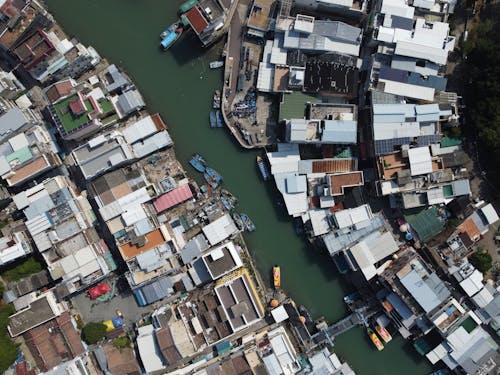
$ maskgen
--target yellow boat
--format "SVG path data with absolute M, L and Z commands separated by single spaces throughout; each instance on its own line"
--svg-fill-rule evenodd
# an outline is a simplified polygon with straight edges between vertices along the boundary
M 391 341 L 392 339 L 392 337 L 388 331 L 383 327 L 379 325 L 378 324 L 375 328 L 376 331 L 385 343 L 387 343 Z
M 274 266 L 273 269 L 273 273 L 274 287 L 277 288 L 275 289 L 280 288 L 280 267 L 278 266 Z
M 376 334 L 370 329 L 367 330 L 367 331 L 370 338 L 373 343 L 379 351 L 383 350 L 384 348 L 384 346 Z

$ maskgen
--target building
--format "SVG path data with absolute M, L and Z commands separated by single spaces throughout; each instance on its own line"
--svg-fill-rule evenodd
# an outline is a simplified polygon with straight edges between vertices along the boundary
M 262 360 L 264 364 L 268 374 L 274 375 L 285 374 L 293 374 L 299 371 L 301 367 L 298 361 L 296 352 L 284 328 L 282 327 L 278 327 L 268 332 L 267 335 L 268 345 L 260 347 Z
M 57 294 L 61 298 L 83 289 L 107 276 L 116 266 L 105 243 L 98 235 L 94 227 L 96 218 L 87 199 L 75 192 L 67 179 L 61 176 L 57 176 L 46 180 L 41 183 L 12 197 L 18 209 L 23 211 L 26 218 L 26 226 L 38 250 L 44 258 L 51 276 L 54 280 L 63 279 L 56 290 Z
M 44 91 L 46 96 L 50 103 L 55 104 L 71 95 L 75 93 L 77 84 L 72 78 L 67 78 L 60 81 L 54 83 L 47 87 Z
M 76 93 L 67 97 L 63 100 L 59 101 L 48 106 L 48 110 L 57 129 L 63 139 L 70 140 L 78 140 L 98 131 L 104 126 L 111 124 L 115 119 L 112 115 L 116 112 L 111 102 L 102 95 L 84 95 L 81 91 L 77 91 Z
M 105 89 L 109 94 L 113 94 L 117 92 L 125 91 L 132 86 L 132 83 L 128 77 L 122 72 L 117 68 L 115 64 L 111 64 L 106 68 L 104 73 L 103 80 L 105 84 Z
M 140 110 L 145 107 L 145 103 L 141 95 L 137 89 L 130 89 L 116 96 L 112 97 L 112 101 L 116 109 L 116 111 L 120 119 L 128 116 Z
M 4 113 L 0 115 L 0 142 L 2 142 L 24 130 L 25 130 L 37 123 L 33 119 L 28 117 L 26 113 L 17 107 L 12 108 L 8 109 Z
M 215 292 L 223 308 L 222 310 L 234 333 L 248 327 L 262 318 L 264 313 L 264 309 L 257 293 L 255 287 L 246 270 L 242 269 L 225 276 L 216 283 Z
M 227 242 L 203 254 L 202 259 L 213 281 L 216 280 L 243 266 L 243 263 L 239 255 L 233 242 Z
M 56 298 L 53 292 L 49 291 L 32 300 L 27 307 L 17 312 L 9 317 L 9 321 L 8 330 L 11 336 L 15 337 L 43 324 L 59 316 L 68 310 L 68 307 L 65 302 L 57 302 Z
M 252 37 L 265 38 L 265 33 L 269 30 L 273 15 L 275 7 L 275 0 L 254 0 L 247 20 L 247 34 Z
M 24 257 L 29 254 L 31 254 L 33 250 L 30 241 L 24 227 L 23 229 L 25 230 L 12 232 L 7 236 L 0 237 L 0 266 L 2 266 L 20 258 Z
M 26 89 L 13 73 L 0 70 L 0 97 L 10 100 L 14 100 L 20 96 Z
M 197 35 L 203 46 L 207 46 L 215 42 L 219 34 L 217 33 L 223 26 L 226 19 L 226 12 L 218 1 L 211 0 L 202 0 L 183 14 L 182 14 L 181 18 L 184 24 L 189 24 Z
M 293 3 L 295 7 L 321 14 L 333 14 L 351 17 L 352 18 L 360 18 L 366 11 L 367 2 L 363 1 L 337 0 L 314 0 L 310 1 L 306 0 L 294 0 Z
M 39 125 L 35 125 L 30 128 L 14 136 L 6 137 L 6 142 L 0 144 L 0 176 L 6 182 L 9 187 L 19 186 L 23 184 L 34 180 L 34 178 L 41 175 L 58 166 L 62 163 L 57 153 L 58 149 L 50 134 L 44 126 Z
M 33 328 L 22 335 L 26 344 L 35 360 L 38 368 L 42 371 L 47 371 L 57 366 L 82 354 L 85 350 L 81 341 L 79 331 L 74 327 L 70 313 L 67 311 L 43 324 Z
M 208 224 L 202 227 L 202 231 L 207 238 L 209 243 L 213 246 L 230 237 L 239 231 L 235 224 L 233 220 L 229 214 L 225 214 Z
M 130 347 L 118 349 L 110 343 L 108 343 L 94 350 L 94 354 L 101 370 L 104 372 L 108 372 L 112 374 L 123 375 L 139 375 L 141 370 L 134 353 L 134 350 Z

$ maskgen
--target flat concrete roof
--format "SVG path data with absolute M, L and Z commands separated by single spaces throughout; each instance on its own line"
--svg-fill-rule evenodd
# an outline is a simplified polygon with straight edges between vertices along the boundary
M 56 316 L 53 311 L 46 296 L 45 298 L 39 298 L 31 303 L 28 309 L 23 310 L 11 316 L 8 328 L 10 333 L 13 337 L 17 336 L 47 321 L 52 319 Z

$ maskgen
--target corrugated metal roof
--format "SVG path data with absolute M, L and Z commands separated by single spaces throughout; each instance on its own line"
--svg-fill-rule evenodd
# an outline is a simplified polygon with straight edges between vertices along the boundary
M 169 192 L 164 194 L 153 203 L 158 214 L 159 213 L 168 209 L 193 197 L 192 192 L 188 184 L 177 187 Z
M 436 274 L 431 274 L 427 279 L 423 279 L 415 270 L 412 270 L 404 276 L 399 278 L 403 285 L 424 310 L 427 313 L 431 311 L 445 300 L 443 299 L 449 296 L 449 291 L 444 293 L 442 289 L 447 290 L 443 282 L 436 276 L 437 280 L 433 280 L 431 276 Z
M 325 120 L 324 123 L 325 126 L 323 132 L 322 138 L 322 142 L 336 143 L 341 144 L 353 144 L 357 143 L 357 121 L 347 120 Z

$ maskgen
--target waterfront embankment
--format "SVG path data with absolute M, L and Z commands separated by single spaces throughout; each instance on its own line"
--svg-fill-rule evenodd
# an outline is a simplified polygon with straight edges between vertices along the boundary
M 92 45 L 107 58 L 123 67 L 136 83 L 148 104 L 150 113 L 159 111 L 166 122 L 176 145 L 176 154 L 186 168 L 189 156 L 194 152 L 201 152 L 215 168 L 223 174 L 226 187 L 239 197 L 241 211 L 248 213 L 257 226 L 257 231 L 245 239 L 265 282 L 269 283 L 271 268 L 274 264 L 281 264 L 283 289 L 298 303 L 307 306 L 314 318 L 323 315 L 331 322 L 339 319 L 347 314 L 342 298 L 349 290 L 337 273 L 334 265 L 328 256 L 311 248 L 300 238 L 295 235 L 292 223 L 281 207 L 274 204 L 277 197 L 274 186 L 262 182 L 255 163 L 256 152 L 243 150 L 226 129 L 210 129 L 208 119 L 213 90 L 222 87 L 222 72 L 209 70 L 208 62 L 219 58 L 223 45 L 216 45 L 207 51 L 200 48 L 197 39 L 187 34 L 165 54 L 158 49 L 158 33 L 176 19 L 179 1 L 142 0 L 140 4 L 132 0 L 92 0 L 73 2 L 62 0 L 48 0 L 49 9 L 69 35 L 75 35 L 84 42 Z M 361 374 L 395 374 L 420 375 L 430 373 L 428 364 L 399 336 L 381 353 L 375 350 L 364 331 L 355 328 L 337 338 L 335 350 Z

